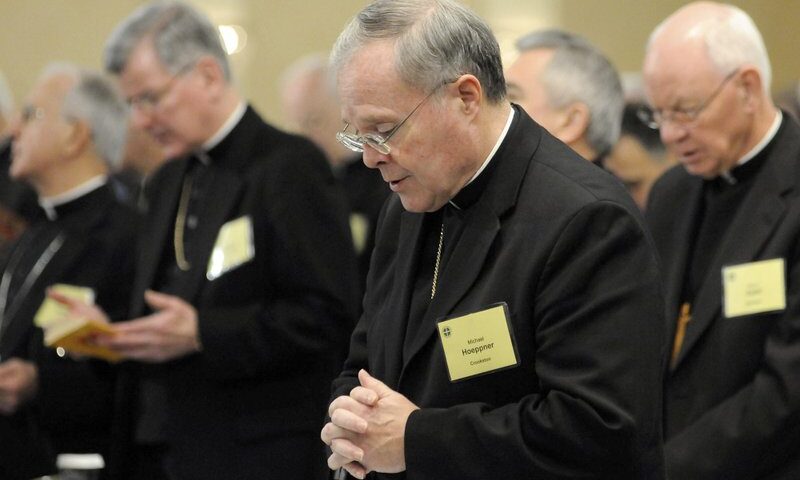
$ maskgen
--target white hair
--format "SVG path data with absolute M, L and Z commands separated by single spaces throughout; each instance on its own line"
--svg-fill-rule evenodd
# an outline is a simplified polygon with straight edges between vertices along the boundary
M 45 68 L 41 78 L 48 78 L 54 76 L 66 76 L 74 82 L 64 96 L 61 113 L 64 118 L 86 122 L 91 132 L 93 145 L 98 155 L 114 170 L 120 167 L 123 159 L 128 127 L 128 108 L 116 86 L 110 79 L 96 72 L 85 70 L 68 63 L 52 63 Z
M 721 9 L 717 15 L 711 15 L 694 25 L 689 33 L 702 39 L 709 57 L 714 66 L 722 75 L 726 75 L 743 65 L 752 65 L 760 73 L 764 93 L 769 97 L 772 78 L 772 72 L 769 58 L 762 35 L 752 19 L 745 11 L 732 5 L 720 5 Z M 666 24 L 673 17 L 669 17 L 657 26 L 650 36 L 647 46 L 648 50 L 656 37 L 660 34 Z

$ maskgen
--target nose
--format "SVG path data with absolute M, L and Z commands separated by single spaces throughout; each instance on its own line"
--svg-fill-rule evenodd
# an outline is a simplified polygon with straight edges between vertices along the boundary
M 131 117 L 130 120 L 134 127 L 139 128 L 137 129 L 145 130 L 150 127 L 153 123 L 153 116 L 152 112 L 147 111 L 140 107 L 134 106 L 131 108 L 130 113 Z
M 366 144 L 362 155 L 362 159 L 365 165 L 369 168 L 376 169 L 382 164 L 387 162 L 388 156 L 381 153 L 367 145 Z
M 22 120 L 21 115 L 18 111 L 18 113 L 14 114 L 11 119 L 9 125 L 9 130 L 10 134 L 13 139 L 17 139 L 20 135 L 23 123 Z
M 688 129 L 682 125 L 667 119 L 665 119 L 661 124 L 659 130 L 661 140 L 666 145 L 675 144 L 682 140 L 688 134 Z

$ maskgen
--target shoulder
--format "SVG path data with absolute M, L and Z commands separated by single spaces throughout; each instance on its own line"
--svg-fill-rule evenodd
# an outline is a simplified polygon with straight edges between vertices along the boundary
M 648 213 L 660 211 L 665 208 L 672 209 L 671 205 L 674 199 L 685 199 L 688 195 L 687 190 L 691 188 L 695 183 L 701 183 L 702 179 L 693 176 L 687 172 L 683 165 L 679 164 L 669 169 L 659 177 L 653 185 L 649 194 L 647 206 Z
M 521 187 L 518 203 L 526 214 L 535 217 L 546 216 L 544 218 L 569 217 L 586 208 L 607 208 L 611 206 L 635 216 L 639 216 L 639 211 L 620 181 L 607 171 L 579 156 L 568 147 L 548 134 L 544 134 L 538 150 L 534 155 Z

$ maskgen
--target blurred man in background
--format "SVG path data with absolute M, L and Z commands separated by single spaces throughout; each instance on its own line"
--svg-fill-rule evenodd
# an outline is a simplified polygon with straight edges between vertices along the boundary
M 116 478 L 157 479 L 308 479 L 324 473 L 324 463 L 318 433 L 332 376 L 341 363 L 357 309 L 357 275 L 344 202 L 322 153 L 307 140 L 284 133 L 265 123 L 236 90 L 217 28 L 201 12 L 181 2 L 154 2 L 137 9 L 114 30 L 106 45 L 105 66 L 116 75 L 132 110 L 132 121 L 158 141 L 168 161 L 148 182 L 148 213 L 143 230 L 130 320 L 114 324 L 115 334 L 97 340 L 132 361 L 121 375 L 119 421 L 110 469 Z
M 108 181 L 109 170 L 121 162 L 127 127 L 127 107 L 111 81 L 94 73 L 82 71 L 71 65 L 51 65 L 38 80 L 11 126 L 13 153 L 11 177 L 31 183 L 48 218 L 32 224 L 11 249 L 0 278 L 0 445 L 0 477 L 6 480 L 27 479 L 54 471 L 54 453 L 106 453 L 110 441 L 112 396 L 114 385 L 112 371 L 106 364 L 93 368 L 85 361 L 76 361 L 61 351 L 43 347 L 42 331 L 34 326 L 34 317 L 45 297 L 46 289 L 57 282 L 92 290 L 91 296 L 114 319 L 123 319 L 128 307 L 134 267 L 133 245 L 138 221 L 135 211 L 118 202 Z
M 763 40 L 751 17 L 735 6 L 700 1 L 681 8 L 656 27 L 648 42 L 643 71 L 648 108 L 646 119 L 653 128 L 660 128 L 661 139 L 680 164 L 663 175 L 652 188 L 646 216 L 662 260 L 672 354 L 665 384 L 665 453 L 668 477 L 681 480 L 798 479 L 800 473 L 800 295 L 800 127 L 775 107 L 770 95 L 771 66 Z
M 620 138 L 605 159 L 605 167 L 622 181 L 641 210 L 645 211 L 648 195 L 653 184 L 674 162 L 661 141 L 658 130 L 650 128 L 639 119 L 638 114 L 642 107 L 642 103 L 630 103 L 625 106 L 622 121 Z
M 285 72 L 282 78 L 281 96 L 284 110 L 292 130 L 307 137 L 324 151 L 333 169 L 334 174 L 344 189 L 350 208 L 350 228 L 358 258 L 362 289 L 364 288 L 374 242 L 375 229 L 381 208 L 390 191 L 380 174 L 364 165 L 361 154 L 354 153 L 336 140 L 336 133 L 341 129 L 341 109 L 335 89 L 335 80 L 329 74 L 326 56 L 314 55 L 297 60 Z
M 553 29 L 532 32 L 516 41 L 519 57 L 505 72 L 509 99 L 524 108 L 529 115 L 553 135 L 568 145 L 584 158 L 599 165 L 618 139 L 623 107 L 623 94 L 619 76 L 614 67 L 605 56 L 585 39 L 569 32 Z

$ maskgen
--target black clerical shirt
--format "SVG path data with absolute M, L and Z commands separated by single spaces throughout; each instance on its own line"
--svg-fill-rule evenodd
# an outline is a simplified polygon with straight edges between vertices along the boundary
M 437 289 L 446 289 L 447 285 L 441 284 L 442 274 L 453 251 L 461 238 L 468 217 L 484 191 L 494 171 L 501 153 L 499 150 L 479 176 L 459 191 L 453 199 L 437 211 L 425 213 L 421 236 L 418 246 L 418 258 L 415 276 L 415 282 L 410 306 L 403 351 L 404 359 L 409 355 L 408 349 L 413 345 L 414 339 L 425 319 L 431 300 L 432 287 L 440 234 L 442 235 L 442 251 L 440 256 Z
M 689 256 L 684 285 L 683 301 L 691 303 L 708 275 L 715 273 L 708 271 L 732 221 L 754 183 L 755 179 L 772 147 L 772 142 L 747 162 L 732 169 L 727 176 L 720 176 L 703 182 L 703 193 L 694 228 L 693 245 Z

